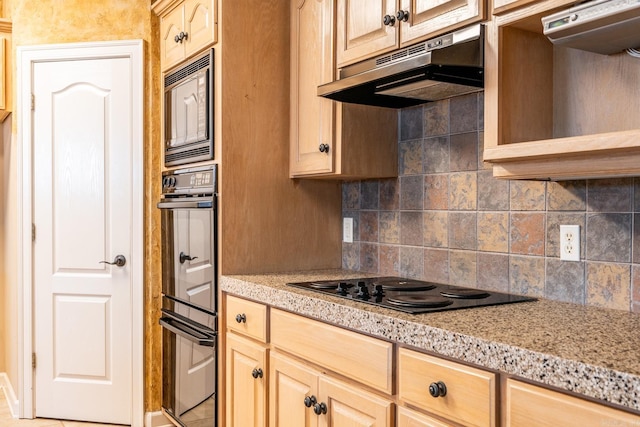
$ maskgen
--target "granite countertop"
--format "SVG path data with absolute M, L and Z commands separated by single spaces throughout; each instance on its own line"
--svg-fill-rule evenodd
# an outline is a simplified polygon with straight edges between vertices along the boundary
M 343 270 L 322 270 L 305 272 L 250 275 L 222 276 L 221 283 L 222 291 L 237 295 L 374 336 L 404 344 L 483 367 L 598 399 L 640 412 L 640 314 L 589 307 L 547 300 L 414 315 L 373 306 L 359 302 L 287 286 L 288 282 L 364 277 L 373 275 Z

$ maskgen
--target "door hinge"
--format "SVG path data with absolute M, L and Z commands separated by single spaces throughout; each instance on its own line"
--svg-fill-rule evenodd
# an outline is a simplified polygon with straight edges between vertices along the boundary
M 36 238 L 36 228 L 35 224 L 32 223 L 32 242 L 35 242 Z
M 35 96 L 32 92 L 31 97 L 31 110 L 34 111 L 35 109 Z
M 32 368 L 35 369 L 36 367 L 36 353 L 32 353 Z

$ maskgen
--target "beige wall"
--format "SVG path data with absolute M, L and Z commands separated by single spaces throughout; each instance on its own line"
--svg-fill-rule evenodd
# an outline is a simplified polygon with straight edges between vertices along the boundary
M 145 56 L 146 60 L 145 79 L 145 182 L 150 183 L 145 189 L 145 283 L 140 285 L 145 287 L 145 311 L 147 318 L 145 328 L 145 354 L 148 361 L 145 365 L 145 377 L 150 379 L 145 382 L 145 410 L 160 410 L 159 358 L 160 352 L 159 325 L 153 320 L 158 318 L 160 286 L 158 248 L 159 215 L 154 205 L 159 193 L 158 178 L 154 175 L 160 170 L 159 139 L 159 51 L 156 38 L 158 21 L 150 9 L 151 1 L 135 0 L 2 0 L 0 7 L 13 22 L 13 54 L 17 46 L 56 43 L 135 39 L 145 40 Z M 0 340 L 4 334 L 5 340 L 0 342 L 4 351 L 5 366 L 13 385 L 17 388 L 17 342 L 15 336 L 16 313 L 11 313 L 8 319 L 0 319 L 13 330 L 0 332 Z M 14 304 L 17 285 L 14 278 L 17 273 L 17 264 L 13 261 L 6 264 L 6 287 L 2 296 L 4 304 Z M 8 170 L 3 167 L 4 175 L 9 174 L 11 181 L 5 185 L 14 186 L 10 191 L 15 190 L 15 163 Z M 15 212 L 16 207 L 14 202 L 5 204 L 7 211 Z M 8 235 L 4 245 L 15 246 L 15 235 L 13 243 Z M 16 145 L 5 142 L 5 154 L 8 145 L 13 152 Z M 15 130 L 18 118 L 13 114 L 13 126 Z M 7 227 L 15 229 L 16 224 L 12 223 Z

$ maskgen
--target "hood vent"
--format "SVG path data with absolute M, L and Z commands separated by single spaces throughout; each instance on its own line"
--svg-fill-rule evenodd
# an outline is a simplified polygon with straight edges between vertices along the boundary
M 484 27 L 479 24 L 368 60 L 342 68 L 340 72 L 340 79 L 318 87 L 318 95 L 343 102 L 394 108 L 402 108 L 482 90 L 484 85 L 483 65 L 484 61 Z

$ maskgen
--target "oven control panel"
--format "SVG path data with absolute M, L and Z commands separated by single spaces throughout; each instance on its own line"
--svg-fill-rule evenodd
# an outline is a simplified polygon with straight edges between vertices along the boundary
M 162 191 L 163 195 L 170 194 L 192 194 L 215 193 L 217 188 L 217 164 L 203 167 L 183 169 L 164 172 L 162 179 Z

